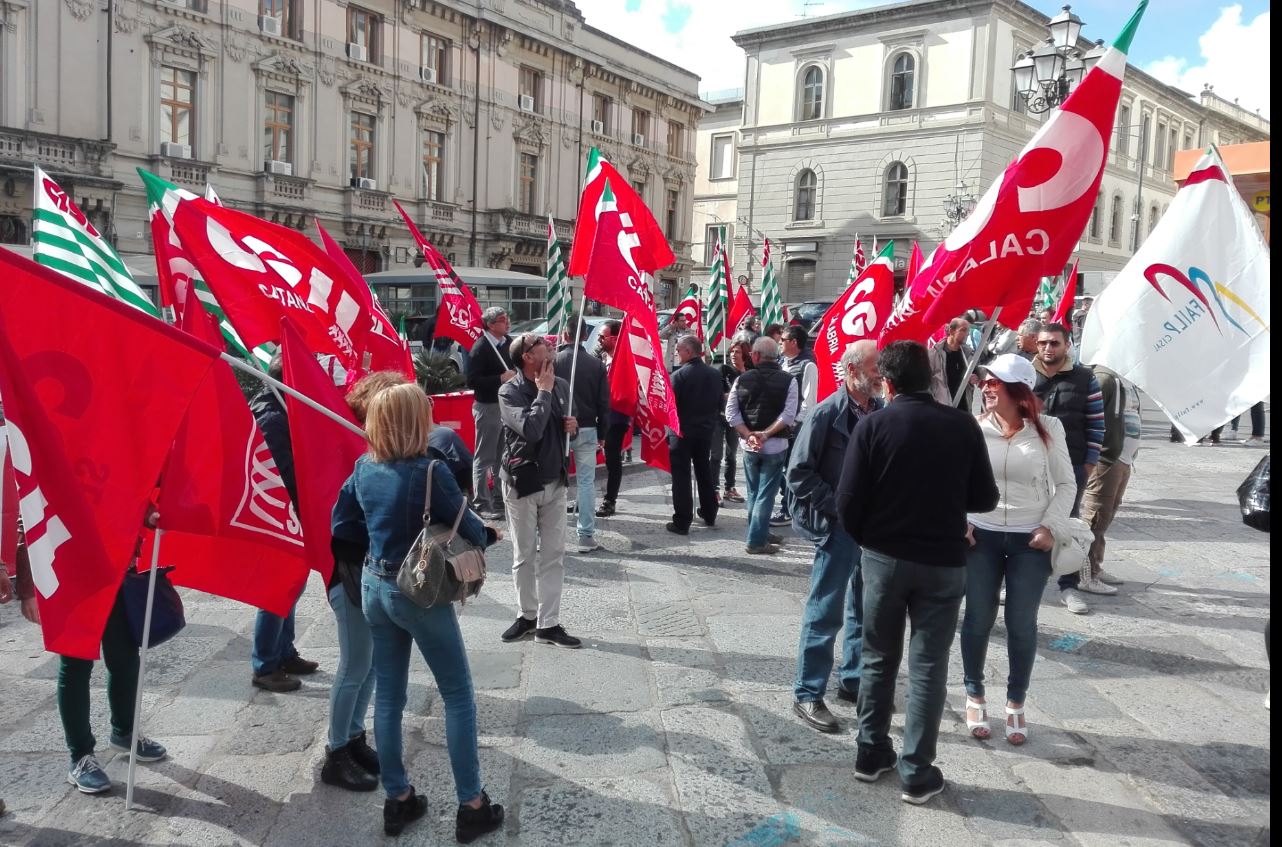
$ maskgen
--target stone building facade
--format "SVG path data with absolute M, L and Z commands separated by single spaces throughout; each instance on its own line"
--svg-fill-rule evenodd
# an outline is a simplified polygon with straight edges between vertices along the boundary
M 697 94 L 698 77 L 591 27 L 571 0 L 0 0 L 0 243 L 29 239 L 32 163 L 39 163 L 64 185 L 124 254 L 151 252 L 145 198 L 134 168 L 148 169 L 200 193 L 209 182 L 227 204 L 302 230 L 317 216 L 364 272 L 411 266 L 415 250 L 390 201 L 398 199 L 434 243 L 456 263 L 543 274 L 548 216 L 568 247 L 587 151 L 595 144 L 628 175 L 668 230 L 677 254 L 687 257 L 696 151 L 692 143 L 704 107 Z M 660 296 L 673 292 L 690 268 L 683 262 L 660 275 Z
M 1018 0 L 917 0 L 844 14 L 797 21 L 740 32 L 734 38 L 747 55 L 743 102 L 718 104 L 701 129 L 692 245 L 704 239 L 708 213 L 737 220 L 733 266 L 759 273 L 761 238 L 772 239 L 774 264 L 787 302 L 833 297 L 845 283 L 856 236 L 869 253 L 873 241 L 894 240 L 900 279 L 914 240 L 928 253 L 951 228 L 944 211 L 947 198 L 966 192 L 978 199 L 1037 130 L 1045 116 L 1030 114 L 1015 91 L 1010 67 L 1019 55 L 1046 37 L 1048 17 Z M 1153 228 L 1174 195 L 1173 152 L 1211 144 L 1268 139 L 1269 123 L 1205 91 L 1198 100 L 1129 66 L 1097 208 L 1078 249 L 1087 292 L 1098 290 L 1128 259 L 1137 243 Z M 733 174 L 719 182 L 709 178 L 714 139 L 729 134 L 736 138 Z M 721 184 L 737 195 L 732 209 L 721 192 Z M 691 259 L 702 274 L 703 252 L 696 247 Z M 1141 165 L 1140 136 L 1146 137 Z

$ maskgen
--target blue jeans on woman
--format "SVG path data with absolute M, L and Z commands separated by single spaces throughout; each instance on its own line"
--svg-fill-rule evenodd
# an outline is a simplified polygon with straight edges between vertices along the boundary
M 403 763 L 402 717 L 407 698 L 407 685 L 412 648 L 416 643 L 431 671 L 444 704 L 447 747 L 459 804 L 478 798 L 482 791 L 477 736 L 475 697 L 462 635 L 453 606 L 422 608 L 403 595 L 397 587 L 395 575 L 400 563 L 367 559 L 362 579 L 362 606 L 372 637 L 376 686 L 374 725 L 382 784 L 387 798 L 400 798 L 410 787 Z
M 1032 533 L 992 531 L 975 527 L 974 534 L 976 544 L 967 553 L 966 606 L 961 631 L 961 651 L 966 692 L 973 697 L 985 697 L 984 670 L 990 635 L 997 616 L 999 591 L 1004 577 L 1006 587 L 1005 616 L 1009 665 L 1007 700 L 1013 703 L 1024 704 L 1035 659 L 1037 642 L 1037 618 L 1043 592 L 1051 573 L 1050 552 L 1032 549 L 1027 545 Z
M 743 467 L 746 485 L 746 503 L 749 523 L 746 543 L 749 548 L 761 548 L 767 544 L 770 526 L 769 521 L 776 495 L 779 489 L 787 456 L 785 452 L 766 454 L 745 450 L 743 454 Z
M 339 644 L 339 662 L 330 693 L 329 750 L 338 750 L 365 731 L 364 719 L 374 690 L 375 680 L 372 661 L 373 647 L 371 632 L 361 609 L 351 602 L 342 584 L 330 588 L 328 599 L 336 618 Z

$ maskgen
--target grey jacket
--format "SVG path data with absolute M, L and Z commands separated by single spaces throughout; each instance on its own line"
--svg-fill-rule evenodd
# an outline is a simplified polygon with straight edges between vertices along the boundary
M 942 340 L 928 351 L 932 370 L 931 394 L 937 402 L 948 406 L 952 405 L 947 378 L 946 365 L 946 357 L 947 349 L 946 342 Z M 957 407 L 970 412 L 973 396 L 973 386 L 967 384 L 962 394 L 961 404 Z M 963 345 L 961 350 L 963 357 L 968 358 L 972 354 L 967 346 Z
M 605 426 L 608 420 L 610 396 L 606 367 L 600 360 L 588 352 L 579 344 L 563 344 L 556 353 L 554 365 L 556 376 L 568 382 L 571 376 L 574 357 L 579 357 L 573 387 L 573 406 L 567 412 L 577 420 L 579 428 L 592 427 L 597 428 Z
M 502 385 L 497 395 L 503 429 L 502 477 L 515 484 L 518 468 L 531 464 L 536 465 L 538 478 L 544 484 L 566 480 L 563 421 L 569 398 L 569 385 L 564 379 L 556 378 L 553 391 L 541 391 L 519 370 L 512 379 Z

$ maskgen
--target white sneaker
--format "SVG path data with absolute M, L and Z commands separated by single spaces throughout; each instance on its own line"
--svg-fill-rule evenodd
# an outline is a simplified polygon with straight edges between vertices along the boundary
M 1125 583 L 1126 581 L 1102 569 L 1096 574 L 1095 579 L 1108 585 L 1120 585 Z
M 1118 589 L 1112 585 L 1107 584 L 1096 578 L 1088 580 L 1084 580 L 1079 583 L 1078 590 L 1094 594 L 1105 595 L 1117 595 Z
M 586 540 L 580 540 L 577 545 L 577 552 L 581 554 L 590 553 L 602 549 L 601 545 L 591 539 Z
M 1061 590 L 1061 601 L 1072 614 L 1086 614 L 1090 611 L 1088 606 L 1077 590 L 1070 588 Z

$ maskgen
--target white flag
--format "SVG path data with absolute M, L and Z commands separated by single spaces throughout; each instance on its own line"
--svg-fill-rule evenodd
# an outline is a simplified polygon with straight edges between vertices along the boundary
M 1087 316 L 1081 344 L 1082 362 L 1107 366 L 1145 391 L 1164 411 L 1190 444 L 1249 408 L 1270 394 L 1270 256 L 1260 231 L 1217 153 L 1212 150 L 1202 157 L 1155 230 L 1094 303 Z

